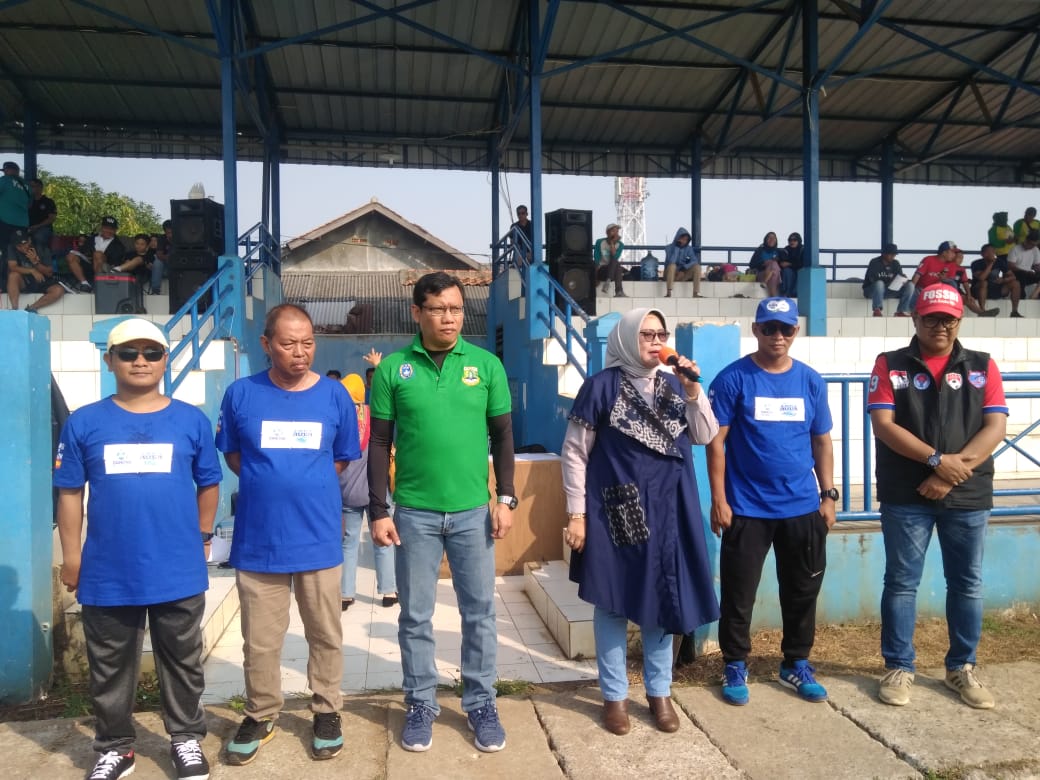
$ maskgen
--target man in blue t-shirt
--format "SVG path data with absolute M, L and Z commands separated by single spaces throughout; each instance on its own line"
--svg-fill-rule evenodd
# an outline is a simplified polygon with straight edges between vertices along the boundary
M 274 736 L 274 721 L 284 702 L 279 660 L 289 621 L 290 593 L 294 591 L 308 644 L 308 678 L 313 716 L 312 758 L 329 759 L 341 753 L 343 741 L 339 712 L 342 705 L 341 681 L 343 669 L 340 582 L 343 560 L 339 474 L 350 461 L 360 459 L 357 414 L 352 400 L 342 384 L 311 371 L 315 350 L 313 323 L 304 308 L 283 303 L 268 311 L 261 343 L 270 360 L 271 369 L 233 382 L 224 396 L 215 440 L 229 467 L 240 479 L 230 563 L 236 570 L 243 638 L 246 697 L 245 717 L 227 750 L 228 764 L 243 765 L 253 760 L 259 748 Z
M 159 393 L 168 357 L 168 343 L 162 331 L 150 321 L 134 318 L 119 323 L 109 334 L 104 362 L 115 377 L 116 394 L 73 412 L 63 430 L 55 462 L 54 483 L 58 490 L 58 527 L 62 553 L 61 581 L 81 604 L 95 717 L 94 749 L 100 754 L 90 778 L 120 778 L 133 772 L 135 733 L 132 716 L 146 619 L 149 626 L 166 727 L 172 741 L 171 756 L 179 779 L 208 777 L 209 768 L 200 746 L 207 732 L 201 699 L 204 689 L 201 624 L 208 581 L 206 565 L 222 473 L 212 439 L 212 425 L 199 409 Z M 81 550 L 84 486 L 90 482 L 86 539 Z
M 706 450 L 712 500 L 711 523 L 713 532 L 722 537 L 720 556 L 721 612 L 718 631 L 725 667 L 724 700 L 738 706 L 748 702 L 746 659 L 751 650 L 750 627 L 754 602 L 766 555 L 772 546 L 775 555 L 783 622 L 782 653 L 779 681 L 808 701 L 824 701 L 828 694 L 816 680 L 807 658 L 814 642 L 816 603 L 826 563 L 826 536 L 834 522 L 838 493 L 833 484 L 832 425 L 825 382 L 817 372 L 788 355 L 799 328 L 797 303 L 790 298 L 772 297 L 760 301 L 752 331 L 759 345 L 755 352 L 727 366 L 711 384 L 710 399 L 721 430 Z

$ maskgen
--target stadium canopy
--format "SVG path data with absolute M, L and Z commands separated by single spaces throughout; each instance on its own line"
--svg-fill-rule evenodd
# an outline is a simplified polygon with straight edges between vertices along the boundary
M 338 165 L 663 177 L 690 176 L 801 179 L 808 173 L 817 179 L 913 182 L 952 185 L 1037 185 L 1040 150 L 1040 5 L 1034 0 L 841 0 L 675 1 L 631 0 L 176 0 L 0 0 L 0 147 L 27 152 L 26 169 L 37 153 L 160 158 L 224 158 L 231 142 L 238 159 Z

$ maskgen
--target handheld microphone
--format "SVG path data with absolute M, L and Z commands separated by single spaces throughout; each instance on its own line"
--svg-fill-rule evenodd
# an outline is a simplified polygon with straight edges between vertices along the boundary
M 690 381 L 697 382 L 701 382 L 701 378 L 699 374 L 693 370 L 687 367 L 678 365 L 678 353 L 673 349 L 666 346 L 662 346 L 658 354 L 659 360 L 662 364 L 675 367 L 677 371 Z

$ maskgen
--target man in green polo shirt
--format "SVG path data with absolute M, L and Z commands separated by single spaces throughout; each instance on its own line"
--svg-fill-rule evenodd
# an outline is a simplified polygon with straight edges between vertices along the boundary
M 504 367 L 494 355 L 460 338 L 464 314 L 464 290 L 458 279 L 440 271 L 422 276 L 415 285 L 411 310 L 420 331 L 411 345 L 381 360 L 373 377 L 370 400 L 372 422 L 369 452 L 370 517 L 373 541 L 379 545 L 397 544 L 396 567 L 401 610 L 398 636 L 402 654 L 403 684 L 408 711 L 401 741 L 406 750 L 425 751 L 432 745 L 432 725 L 440 710 L 436 698 L 437 675 L 432 620 L 436 597 L 436 584 L 442 555 L 446 552 L 462 620 L 462 704 L 477 748 L 490 753 L 505 748 L 505 735 L 495 706 L 496 650 L 494 540 L 504 538 L 512 526 L 514 457 L 511 424 L 511 398 Z M 391 520 L 386 501 L 391 443 L 396 441 L 395 514 Z M 497 486 L 497 500 L 488 511 L 488 437 Z

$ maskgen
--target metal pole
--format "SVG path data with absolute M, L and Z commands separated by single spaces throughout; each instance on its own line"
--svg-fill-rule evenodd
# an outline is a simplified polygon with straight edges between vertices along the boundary
M 38 177 L 37 144 L 37 132 L 35 112 L 30 104 L 26 104 L 24 115 L 23 140 L 24 156 L 22 173 L 26 180 Z
M 237 181 L 236 130 L 234 59 L 235 36 L 233 31 L 235 23 L 235 0 L 223 0 L 221 5 L 222 23 L 219 33 L 222 38 L 220 43 L 221 59 L 222 137 L 225 209 L 224 220 L 224 255 L 238 255 Z
M 497 243 L 499 239 L 500 221 L 500 162 L 498 150 L 497 139 L 491 139 L 488 143 L 490 168 L 491 172 L 491 255 L 490 259 L 493 272 L 498 272 L 499 252 L 497 248 Z
M 691 232 L 692 244 L 699 257 L 702 238 L 702 141 L 699 133 L 691 142 L 690 161 L 691 209 Z
M 818 70 L 818 3 L 814 0 L 802 0 L 803 108 L 802 122 L 803 134 L 803 191 L 805 266 L 799 276 L 799 296 L 802 300 L 801 313 L 807 317 L 808 336 L 826 336 L 826 304 L 825 271 L 819 265 L 819 90 L 816 81 Z
M 881 244 L 892 243 L 894 234 L 894 174 L 895 170 L 894 157 L 894 140 L 889 136 L 882 144 L 881 171 Z

